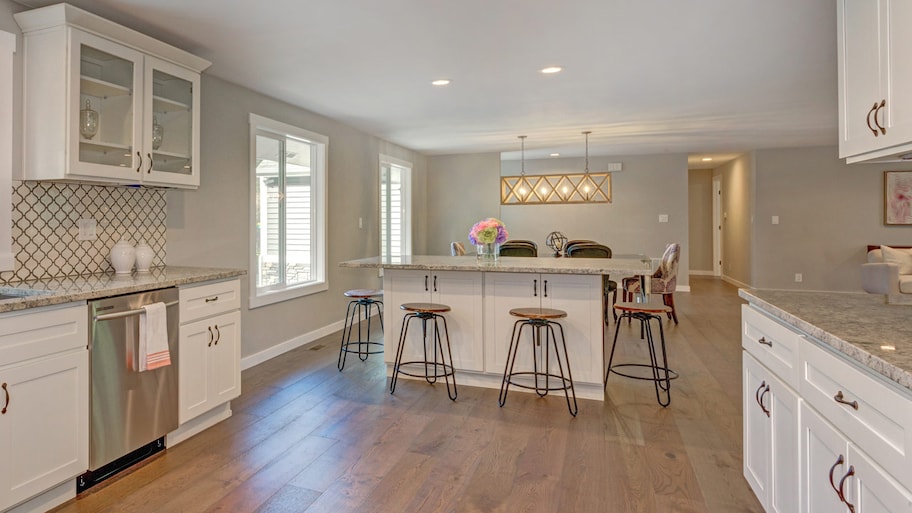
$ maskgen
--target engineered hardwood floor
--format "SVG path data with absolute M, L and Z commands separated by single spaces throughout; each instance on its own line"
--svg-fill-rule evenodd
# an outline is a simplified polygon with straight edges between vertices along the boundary
M 562 394 L 543 398 L 511 390 L 505 407 L 498 407 L 497 390 L 460 386 L 457 402 L 448 400 L 443 386 L 401 379 L 395 395 L 389 395 L 382 359 L 376 354 L 363 363 L 350 356 L 343 372 L 337 371 L 338 333 L 243 372 L 243 395 L 233 403 L 234 416 L 54 510 L 59 513 L 157 512 L 308 513 L 368 512 L 372 513 L 567 512 L 575 513 L 668 512 L 762 512 L 742 475 L 740 304 L 736 289 L 717 279 L 691 276 L 691 292 L 675 294 L 680 324 L 665 323 L 670 364 L 682 376 L 673 382 L 671 406 L 663 408 L 657 405 L 651 383 L 611 376 L 604 402 L 580 400 L 578 417 L 570 417 Z M 636 325 L 621 327 L 619 358 L 646 358 Z

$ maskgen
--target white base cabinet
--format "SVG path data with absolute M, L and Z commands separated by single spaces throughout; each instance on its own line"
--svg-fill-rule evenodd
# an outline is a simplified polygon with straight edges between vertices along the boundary
M 742 344 L 744 348 L 744 475 L 767 512 L 797 511 L 801 513 L 839 512 L 852 513 L 912 513 L 912 405 L 912 394 L 887 381 L 813 340 L 808 334 L 796 331 L 752 306 L 745 306 L 742 311 Z
M 5 510 L 74 478 L 88 469 L 88 373 L 88 319 L 85 303 L 72 306 L 44 308 L 0 315 L 0 433 L 0 510 Z
M 454 365 L 457 369 L 484 372 L 483 310 L 481 301 L 483 280 L 481 272 L 435 271 L 414 271 L 384 270 L 384 307 L 385 335 L 384 357 L 386 362 L 391 364 L 394 360 L 405 312 L 400 309 L 400 304 L 414 302 L 428 302 L 445 304 L 451 307 L 451 311 L 445 313 L 446 322 Z M 410 325 L 402 361 L 423 359 L 421 325 L 420 320 L 413 320 Z M 428 323 L 428 341 L 432 340 L 433 323 Z M 457 384 L 461 380 L 457 372 Z M 441 336 L 444 327 L 441 322 Z
M 485 350 L 486 369 L 503 374 L 515 322 L 520 319 L 509 314 L 510 309 L 536 307 L 560 309 L 568 313 L 568 317 L 558 320 L 563 328 L 573 381 L 602 384 L 603 377 L 602 310 L 602 276 L 517 273 L 488 273 L 485 277 L 485 329 L 486 343 Z M 516 368 L 532 369 L 532 351 L 520 350 L 515 363 Z M 558 373 L 556 362 L 552 361 L 552 372 Z M 524 339 L 529 336 L 527 330 L 523 335 Z M 556 334 L 560 335 L 560 330 L 555 328 Z M 528 344 L 527 339 L 520 342 Z
M 181 323 L 179 330 L 179 353 L 180 357 L 179 380 L 179 422 L 183 424 L 239 396 L 241 392 L 240 351 L 240 285 L 238 280 L 225 281 L 180 288 L 180 301 Z

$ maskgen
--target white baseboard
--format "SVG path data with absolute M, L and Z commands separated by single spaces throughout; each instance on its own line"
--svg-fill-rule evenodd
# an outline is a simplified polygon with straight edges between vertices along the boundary
M 313 342 L 319 339 L 342 329 L 344 325 L 344 319 L 298 336 L 259 352 L 245 357 L 241 359 L 241 369 L 245 370 L 292 350 Z
M 6 511 L 6 513 L 44 513 L 76 497 L 76 479 L 75 477 L 37 496 Z
M 725 275 L 722 276 L 723 281 L 725 281 L 737 287 L 742 288 L 751 288 L 750 285 L 744 283 Z
M 675 292 L 690 292 L 691 290 L 690 286 L 688 285 L 677 285 L 675 289 Z
M 698 276 L 716 276 L 712 270 L 689 270 L 688 273 L 689 275 Z

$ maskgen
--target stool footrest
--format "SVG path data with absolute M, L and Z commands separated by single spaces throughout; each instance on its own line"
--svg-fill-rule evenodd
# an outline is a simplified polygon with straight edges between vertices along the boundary
M 544 390 L 548 391 L 569 390 L 572 388 L 572 382 L 560 375 L 554 374 L 537 373 L 530 371 L 524 371 L 522 372 L 514 372 L 506 377 L 505 382 L 511 385 L 531 390 Z M 534 381 L 536 375 L 540 381 L 555 380 L 562 384 L 559 386 L 536 386 L 527 380 L 520 382 L 514 381 L 515 377 L 527 376 Z
M 379 354 L 384 352 L 383 346 L 383 342 L 369 341 L 366 340 L 362 341 L 352 341 L 343 343 L 342 346 L 341 351 L 349 353 L 364 354 Z M 348 347 L 353 345 L 367 345 L 369 349 L 371 345 L 379 348 L 380 349 L 372 350 L 368 350 L 352 349 Z
M 424 378 L 428 379 L 433 378 L 435 379 L 440 377 L 455 376 L 454 367 L 448 364 L 419 361 L 406 361 L 400 363 L 394 370 L 394 372 L 414 377 Z M 434 374 L 429 374 L 425 372 L 403 370 L 403 366 L 418 366 L 416 365 L 426 366 L 426 368 L 433 368 Z M 438 371 L 438 368 L 442 368 L 442 372 Z
M 629 374 L 616 370 L 617 368 L 624 367 L 634 367 L 648 369 L 651 371 L 654 369 L 660 373 L 667 373 L 669 380 L 679 378 L 678 373 L 665 367 L 654 367 L 648 364 L 637 364 L 631 363 L 629 364 L 617 364 L 612 366 L 609 370 L 609 372 L 629 378 L 650 381 L 666 381 L 665 377 L 656 378 L 653 376 L 640 376 Z

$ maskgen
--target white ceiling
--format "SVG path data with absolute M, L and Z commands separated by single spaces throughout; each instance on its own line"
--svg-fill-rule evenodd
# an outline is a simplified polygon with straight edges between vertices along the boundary
M 429 155 L 507 151 L 505 158 L 518 158 L 518 135 L 526 134 L 526 159 L 556 152 L 572 157 L 584 154 L 582 130 L 591 130 L 589 155 L 669 153 L 730 153 L 762 148 L 837 144 L 836 48 L 836 6 L 832 0 L 351 0 L 70 0 L 72 4 L 182 48 L 214 62 L 208 73 L 341 121 L 382 138 Z M 538 70 L 551 64 L 565 68 L 557 75 L 542 75 Z M 448 87 L 432 87 L 430 81 L 441 77 L 453 80 Z M 21 0 L 29 7 L 57 3 L 43 0 Z

